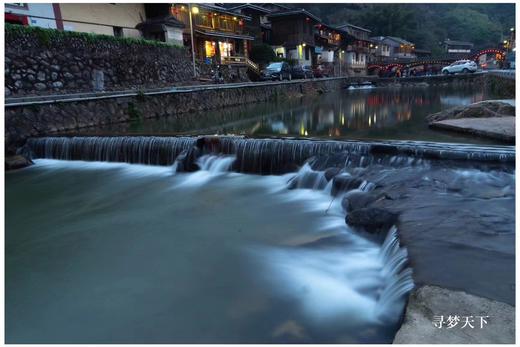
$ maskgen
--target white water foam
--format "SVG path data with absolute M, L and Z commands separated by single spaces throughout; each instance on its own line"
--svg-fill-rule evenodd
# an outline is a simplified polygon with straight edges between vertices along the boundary
M 319 226 L 316 231 L 316 235 L 326 237 L 332 234 L 341 236 L 342 246 L 334 242 L 332 246 L 316 247 L 311 244 L 294 247 L 258 247 L 251 252 L 261 259 L 269 270 L 269 281 L 274 281 L 273 287 L 285 295 L 300 302 L 303 311 L 316 321 L 326 323 L 346 314 L 352 317 L 351 324 L 367 322 L 396 322 L 403 307 L 404 297 L 413 287 L 411 276 L 411 270 L 406 268 L 407 256 L 406 250 L 400 247 L 396 228 L 391 230 L 382 246 L 353 233 L 344 221 L 344 214 L 341 207 L 341 196 L 332 198 L 327 190 L 328 184 L 323 184 L 323 172 L 314 171 L 306 164 L 298 173 L 279 176 L 251 176 L 229 172 L 236 158 L 232 156 L 202 156 L 196 163 L 202 169 L 194 173 L 184 173 L 175 175 L 181 182 L 177 187 L 182 185 L 201 186 L 218 177 L 234 177 L 238 180 L 232 184 L 247 184 L 254 180 L 256 184 L 264 185 L 266 191 L 279 201 L 293 201 L 303 205 L 302 212 L 324 212 L 319 218 Z M 171 167 L 160 167 L 130 164 L 49 160 L 36 160 L 36 165 L 52 168 L 68 167 L 97 170 L 119 168 L 124 173 L 136 176 L 151 175 L 173 176 Z M 286 189 L 285 181 L 296 176 L 303 177 L 309 180 L 311 188 Z M 367 190 L 371 183 L 363 182 L 362 188 Z

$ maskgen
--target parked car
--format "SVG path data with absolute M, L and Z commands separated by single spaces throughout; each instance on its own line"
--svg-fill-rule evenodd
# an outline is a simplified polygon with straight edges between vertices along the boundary
M 284 79 L 291 80 L 292 78 L 291 68 L 287 62 L 273 62 L 268 65 L 263 71 L 262 69 L 261 78 L 263 80 L 278 80 L 282 81 Z
M 313 70 L 314 76 L 317 78 L 328 77 L 333 75 L 332 71 L 328 68 L 323 65 L 317 65 Z
M 450 65 L 443 68 L 442 70 L 442 74 L 448 75 L 446 74 L 463 73 L 476 72 L 478 67 L 477 66 L 476 62 L 469 60 L 458 60 L 460 61 L 456 61 Z
M 295 78 L 303 79 L 312 78 L 315 76 L 311 67 L 306 65 L 306 66 L 297 65 L 293 67 L 292 72 L 292 77 Z

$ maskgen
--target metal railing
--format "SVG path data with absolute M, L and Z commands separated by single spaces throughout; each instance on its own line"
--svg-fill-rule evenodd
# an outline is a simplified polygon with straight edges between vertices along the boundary
M 223 65 L 244 65 L 253 70 L 256 72 L 259 72 L 259 66 L 247 58 L 242 56 L 228 56 L 226 57 L 222 57 L 221 61 Z

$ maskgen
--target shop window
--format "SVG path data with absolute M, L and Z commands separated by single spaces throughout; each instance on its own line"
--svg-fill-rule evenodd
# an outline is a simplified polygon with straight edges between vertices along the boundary
M 232 53 L 233 51 L 233 44 L 231 43 L 223 42 L 219 42 L 219 46 L 220 52 L 221 57 L 229 57 L 233 55 Z
M 215 47 L 215 42 L 211 41 L 205 41 L 205 56 L 208 58 L 214 57 L 215 55 L 216 50 Z

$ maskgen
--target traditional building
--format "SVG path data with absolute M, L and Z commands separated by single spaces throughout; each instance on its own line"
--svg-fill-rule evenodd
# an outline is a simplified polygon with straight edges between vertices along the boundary
M 462 41 L 458 41 L 447 39 L 443 42 L 443 47 L 445 52 L 448 57 L 453 58 L 459 58 L 468 56 L 471 52 L 473 48 L 473 43 Z
M 166 42 L 182 46 L 184 42 L 183 39 L 183 31 L 186 25 L 170 15 L 165 16 L 153 17 L 147 19 L 143 22 L 138 24 L 136 27 L 142 34 L 145 39 Z
M 135 26 L 145 19 L 145 12 L 143 4 L 123 3 L 105 4 L 101 3 L 56 3 L 52 4 L 34 3 L 18 3 L 16 4 L 6 4 L 5 11 L 5 16 L 6 22 L 16 23 L 25 25 L 36 26 L 61 30 L 82 32 L 123 37 L 142 37 L 140 32 Z
M 255 39 L 245 29 L 246 24 L 244 24 L 252 18 L 223 7 L 209 4 L 194 4 L 190 5 L 184 4 L 174 4 L 170 6 L 169 11 L 176 19 L 185 25 L 183 32 L 183 41 L 185 46 L 191 47 L 191 32 L 193 32 L 193 41 L 196 58 L 207 63 L 228 64 L 242 64 L 246 65 L 251 42 Z M 190 7 L 193 27 L 190 26 Z
M 294 60 L 299 65 L 315 65 L 317 62 L 315 35 L 315 26 L 321 23 L 320 19 L 311 13 L 303 9 L 289 9 L 271 13 L 266 17 L 270 20 L 272 32 L 271 43 L 276 54 L 280 57 Z
M 329 71 L 332 71 L 331 75 L 339 75 L 341 70 L 346 71 L 346 67 L 341 65 L 340 57 L 344 57 L 344 50 L 342 54 L 342 49 L 345 45 L 346 32 L 334 26 L 322 23 L 318 23 L 315 28 L 315 41 L 316 45 L 315 50 L 317 57 L 317 64 L 322 65 Z
M 251 20 L 245 22 L 245 29 L 248 33 L 254 37 L 257 42 L 269 43 L 271 38 L 271 24 L 268 19 L 267 15 L 274 11 L 267 8 L 260 6 L 256 4 L 247 3 L 236 6 L 228 7 L 228 9 L 249 17 Z
M 346 35 L 346 43 L 345 54 L 343 57 L 343 49 L 341 52 L 340 59 L 346 68 L 346 73 L 349 75 L 367 75 L 367 70 L 370 41 L 369 36 L 371 32 L 370 30 L 349 24 L 339 25 L 338 28 L 344 31 Z
M 29 26 L 35 26 L 45 28 L 58 29 L 62 29 L 62 23 L 56 20 L 61 18 L 59 4 L 41 3 L 6 3 L 4 6 L 4 17 L 6 23 L 17 24 Z
M 375 37 L 371 37 L 369 47 L 370 48 L 369 61 L 371 63 L 382 63 L 389 60 L 390 56 L 390 46 L 384 42 L 384 36 L 379 36 Z
M 60 3 L 59 5 L 63 22 L 63 29 L 65 30 L 117 36 L 118 37 L 130 37 L 137 38 L 141 37 L 140 31 L 136 29 L 136 25 L 143 21 L 146 17 L 144 8 L 144 4 L 132 3 L 67 3 Z
M 415 44 L 404 39 L 397 37 L 387 36 L 383 38 L 383 43 L 387 44 L 390 48 L 390 58 L 396 61 L 403 61 L 412 60 L 416 59 L 415 48 Z

